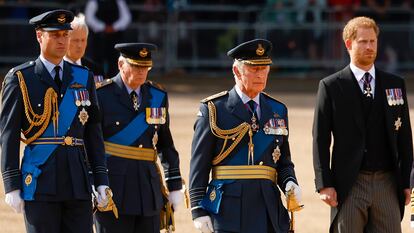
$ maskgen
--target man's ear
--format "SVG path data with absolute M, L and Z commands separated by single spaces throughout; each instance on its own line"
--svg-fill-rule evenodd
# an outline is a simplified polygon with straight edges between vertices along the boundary
M 42 38 L 43 32 L 40 30 L 36 30 L 36 38 L 39 43 L 42 43 L 42 39 L 44 38 Z
M 345 45 L 347 49 L 348 50 L 352 50 L 352 40 L 350 39 L 346 39 L 345 41 Z
M 240 79 L 241 74 L 237 66 L 233 66 L 233 73 L 236 75 L 237 79 Z

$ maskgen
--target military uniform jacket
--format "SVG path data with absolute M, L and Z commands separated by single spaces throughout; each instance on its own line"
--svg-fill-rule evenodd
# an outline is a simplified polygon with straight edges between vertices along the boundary
M 366 128 L 362 104 L 359 98 L 360 90 L 351 70 L 348 66 L 342 70 L 320 81 L 315 112 L 313 131 L 313 154 L 316 189 L 319 190 L 325 187 L 334 187 L 337 191 L 339 207 L 343 203 L 357 178 L 363 159 L 366 140 L 365 130 Z M 403 189 L 410 188 L 410 174 L 413 156 L 412 137 L 408 106 L 404 81 L 401 77 L 384 72 L 375 68 L 375 81 L 380 81 L 381 85 L 375 85 L 375 97 L 381 93 L 386 97 L 386 90 L 395 89 L 401 89 L 404 104 L 390 105 L 385 98 L 380 107 L 384 109 L 385 117 L 387 138 L 391 149 L 391 155 L 393 163 L 391 166 L 396 178 L 402 218 L 404 209 L 404 198 Z M 334 138 L 332 157 L 330 150 L 332 134 Z M 396 123 L 399 118 L 402 124 L 397 130 Z M 378 114 L 371 114 L 374 119 Z M 334 215 L 338 209 L 334 208 Z
M 202 216 L 209 215 L 213 218 L 214 230 L 245 233 L 262 232 L 267 232 L 266 227 L 272 225 L 276 232 L 287 232 L 289 227 L 289 218 L 286 210 L 282 203 L 278 187 L 284 191 L 286 183 L 291 180 L 297 184 L 289 147 L 288 136 L 265 135 L 265 137 L 273 137 L 272 142 L 264 151 L 260 160 L 258 154 L 255 154 L 255 165 L 261 164 L 275 168 L 278 173 L 277 185 L 269 180 L 238 180 L 224 185 L 223 196 L 218 214 L 210 214 L 200 207 L 200 202 L 206 194 L 206 189 L 209 182 L 209 177 L 212 166 L 212 160 L 221 150 L 224 140 L 218 138 L 211 133 L 207 101 L 202 101 L 199 114 L 194 127 L 194 135 L 192 145 L 192 154 L 190 168 L 190 195 L 193 219 Z M 211 98 L 216 107 L 217 126 L 223 129 L 233 128 L 244 122 L 250 122 L 251 115 L 234 88 L 232 90 Z M 264 130 L 264 124 L 272 118 L 283 118 L 288 123 L 287 108 L 281 103 L 261 92 L 260 101 L 261 116 L 259 120 L 260 130 Z M 231 158 L 237 153 L 241 146 L 247 145 L 249 139 L 246 134 L 243 139 L 235 149 L 219 165 L 226 165 Z M 280 146 L 281 156 L 278 161 L 274 163 L 272 153 L 278 144 Z M 274 112 L 269 103 L 273 103 L 281 107 L 282 112 Z M 247 165 L 247 153 L 240 155 L 245 158 L 243 163 L 237 165 Z M 267 223 L 269 218 L 272 223 Z
M 155 162 L 136 160 L 110 156 L 107 161 L 111 186 L 114 196 L 114 201 L 118 208 L 120 214 L 152 216 L 158 214 L 161 208 L 164 203 L 161 191 L 160 175 L 158 174 Z M 98 89 L 99 103 L 103 114 L 102 123 L 104 138 L 107 139 L 116 134 L 131 122 L 137 115 L 141 113 L 145 114 L 146 109 L 150 106 L 153 97 L 150 92 L 150 88 L 158 88 L 148 82 L 141 86 L 141 101 L 138 111 L 135 111 L 130 97 L 120 75 L 114 77 L 105 85 Z M 179 156 L 174 146 L 172 136 L 169 128 L 168 103 L 167 95 L 160 107 L 167 107 L 167 119 L 165 124 L 159 125 L 157 149 L 163 167 L 168 190 L 172 191 L 181 189 L 182 185 L 181 177 L 179 169 Z M 153 148 L 152 144 L 152 140 L 154 133 L 154 125 L 150 125 L 147 129 L 131 146 L 147 148 Z
M 91 191 L 87 166 L 87 158 L 89 158 L 96 185 L 108 185 L 108 180 L 105 161 L 103 139 L 99 118 L 99 111 L 93 77 L 89 71 L 86 89 L 89 93 L 91 106 L 84 106 L 89 115 L 89 120 L 83 126 L 78 117 L 81 107 L 79 107 L 66 135 L 57 135 L 58 137 L 67 136 L 83 139 L 85 146 L 67 146 L 59 145 L 44 164 L 39 168 L 43 171 L 38 178 L 34 200 L 57 201 L 79 199 L 87 200 L 91 198 Z M 36 114 L 42 114 L 46 89 L 51 87 L 58 93 L 57 86 L 39 58 L 14 68 L 8 72 L 3 83 L 2 94 L 2 107 L 0 115 L 1 155 L 1 166 L 4 184 L 6 193 L 18 189 L 22 189 L 22 176 L 19 167 L 19 154 L 21 130 L 26 130 L 30 125 L 26 117 L 22 94 L 16 72 L 21 71 L 25 80 L 31 105 Z M 73 80 L 72 67 L 76 66 L 64 61 L 62 85 L 60 92 L 63 96 Z M 31 137 L 40 127 L 35 128 L 27 137 Z M 86 68 L 78 66 L 78 70 Z M 62 97 L 59 95 L 59 102 Z

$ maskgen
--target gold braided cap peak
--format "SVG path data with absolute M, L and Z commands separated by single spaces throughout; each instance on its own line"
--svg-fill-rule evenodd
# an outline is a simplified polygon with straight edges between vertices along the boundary
M 212 100 L 225 95 L 228 94 L 228 91 L 222 91 L 222 92 L 215 94 L 203 99 L 199 102 L 204 103 L 205 103 Z
M 111 79 L 106 79 L 100 82 L 97 82 L 95 85 L 96 89 L 99 89 L 112 83 L 113 83 L 113 80 Z

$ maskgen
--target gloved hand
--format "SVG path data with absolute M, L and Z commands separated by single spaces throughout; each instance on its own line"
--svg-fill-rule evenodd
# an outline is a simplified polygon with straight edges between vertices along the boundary
M 24 200 L 21 198 L 20 193 L 22 191 L 18 190 L 15 190 L 5 194 L 5 202 L 12 208 L 13 208 L 16 213 L 23 213 L 24 211 Z
M 199 217 L 193 220 L 195 228 L 199 230 L 200 232 L 205 233 L 213 233 L 214 231 L 213 225 L 211 220 L 210 216 L 201 216 L 203 217 Z
M 175 211 L 178 210 L 179 206 L 183 203 L 184 197 L 183 192 L 181 190 L 177 190 L 175 191 L 171 191 L 168 196 L 168 199 L 171 204 L 172 204 Z
M 101 207 L 105 207 L 108 203 L 108 198 L 105 191 L 109 187 L 105 185 L 101 185 L 97 187 L 97 198 L 98 206 Z
M 293 194 L 294 194 L 296 199 L 298 203 L 301 203 L 302 199 L 302 196 L 301 189 L 297 184 L 292 181 L 288 181 L 285 188 L 286 193 L 292 189 L 293 189 Z

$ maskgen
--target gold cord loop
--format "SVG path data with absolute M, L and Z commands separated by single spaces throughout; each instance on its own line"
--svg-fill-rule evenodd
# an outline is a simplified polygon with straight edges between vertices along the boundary
M 53 116 L 52 118 L 55 130 L 55 137 L 57 133 L 56 130 L 58 127 L 58 119 L 59 115 L 57 94 L 53 88 L 48 88 L 45 94 L 44 99 L 44 105 L 43 114 L 39 115 L 35 113 L 31 105 L 27 88 L 26 84 L 24 80 L 23 75 L 20 71 L 17 71 L 16 74 L 19 80 L 19 84 L 22 94 L 25 114 L 28 121 L 30 125 L 28 129 L 22 131 L 25 137 L 29 134 L 34 127 L 40 126 L 40 128 L 32 137 L 24 139 L 25 138 L 21 138 L 21 141 L 27 144 L 29 144 L 38 138 L 43 134 L 47 127 L 49 122 L 53 111 Z

